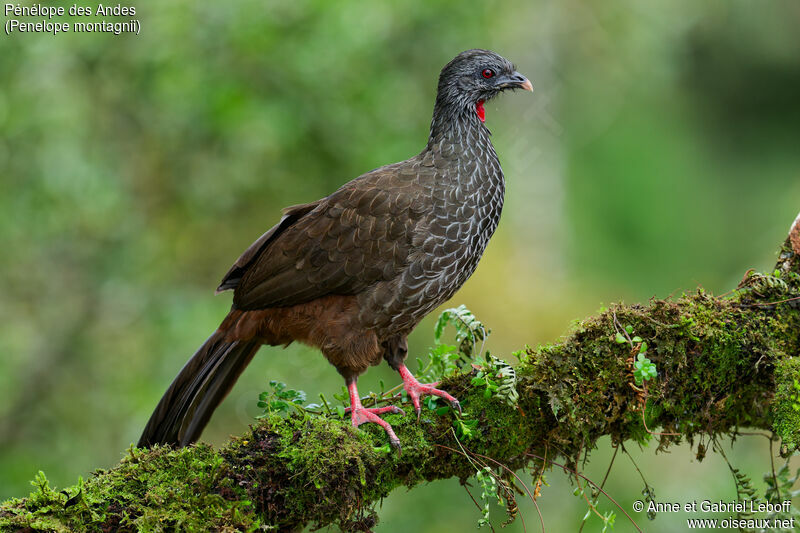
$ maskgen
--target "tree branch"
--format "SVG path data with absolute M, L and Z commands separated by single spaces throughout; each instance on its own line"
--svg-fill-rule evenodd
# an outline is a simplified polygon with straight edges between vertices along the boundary
M 448 477 L 466 479 L 476 473 L 475 463 L 463 450 L 498 461 L 511 470 L 544 465 L 531 457 L 561 458 L 571 466 L 604 435 L 616 442 L 658 440 L 660 449 L 681 441 L 698 442 L 698 454 L 704 454 L 705 442 L 747 426 L 772 431 L 781 438 L 784 455 L 800 446 L 800 405 L 795 384 L 800 375 L 800 293 L 800 215 L 780 251 L 775 271 L 768 275 L 748 273 L 729 297 L 713 297 L 701 289 L 674 301 L 654 300 L 648 305 L 617 305 L 581 323 L 559 343 L 524 350 L 516 367 L 519 402 L 516 409 L 495 397 L 484 398 L 484 388 L 471 385 L 474 372 L 448 377 L 441 386 L 462 400 L 464 419 L 479 421 L 471 436 L 457 437 L 454 415 L 425 410 L 419 422 L 413 417 L 388 416 L 404 446 L 401 457 L 385 449 L 385 435 L 378 427 L 351 428 L 345 420 L 315 415 L 267 418 L 217 451 L 205 444 L 182 449 L 132 450 L 115 469 L 95 472 L 91 478 L 66 491 L 55 492 L 41 474 L 36 481 L 38 489 L 27 498 L 9 500 L 0 507 L 0 531 L 35 530 L 103 531 L 184 528 L 252 530 L 261 526 L 273 526 L 282 531 L 335 524 L 346 530 L 369 530 L 377 518 L 372 506 L 395 488 Z M 656 365 L 657 377 L 639 388 L 634 384 L 633 361 L 646 342 L 646 356 Z

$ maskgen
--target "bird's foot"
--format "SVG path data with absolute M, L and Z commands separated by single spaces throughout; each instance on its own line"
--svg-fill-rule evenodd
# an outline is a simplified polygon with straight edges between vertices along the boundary
M 361 407 L 357 408 L 357 411 L 362 412 L 366 412 L 370 413 L 374 415 L 378 415 L 387 413 L 396 414 L 400 414 L 405 415 L 404 411 L 400 408 L 392 405 L 392 406 L 377 408 L 367 408 Z M 352 407 L 345 408 L 345 413 L 351 413 L 353 409 Z M 357 425 L 354 421 L 354 426 L 357 426 L 367 421 L 372 421 L 370 420 L 365 420 L 357 423 Z
M 361 403 L 359 395 L 356 386 L 355 379 L 348 383 L 348 390 L 350 397 L 351 406 L 345 410 L 350 413 L 353 427 L 357 427 L 365 423 L 375 423 L 381 426 L 387 434 L 391 446 L 397 449 L 400 454 L 401 448 L 399 439 L 390 424 L 379 417 L 378 415 L 388 413 L 405 415 L 404 411 L 398 407 L 394 406 L 390 406 L 377 408 L 364 408 Z
M 357 427 L 365 423 L 375 423 L 381 426 L 388 435 L 391 446 L 400 451 L 401 447 L 400 442 L 393 429 L 389 423 L 379 417 L 378 415 L 388 413 L 405 415 L 404 411 L 398 407 L 394 406 L 375 408 L 366 408 L 358 406 L 353 408 L 349 408 L 353 427 Z
M 424 396 L 435 396 L 440 397 L 450 403 L 451 407 L 461 413 L 461 409 L 459 401 L 454 397 L 448 393 L 434 387 L 439 383 L 425 384 L 420 383 L 410 372 L 405 366 L 401 364 L 398 370 L 403 380 L 404 387 L 415 408 L 418 420 L 421 413 L 421 404 L 420 399 Z

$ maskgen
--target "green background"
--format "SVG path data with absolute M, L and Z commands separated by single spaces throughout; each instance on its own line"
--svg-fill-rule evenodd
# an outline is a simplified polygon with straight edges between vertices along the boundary
M 465 304 L 494 330 L 488 348 L 501 356 L 525 345 L 556 341 L 577 320 L 614 301 L 642 302 L 702 286 L 719 294 L 733 288 L 749 267 L 767 271 L 800 206 L 800 5 L 793 1 L 487 1 L 336 2 L 329 0 L 174 2 L 133 2 L 142 34 L 19 34 L 0 36 L 0 499 L 24 494 L 39 468 L 60 488 L 98 468 L 114 465 L 138 436 L 151 411 L 178 369 L 225 315 L 231 297 L 211 295 L 222 275 L 245 247 L 278 220 L 280 207 L 315 200 L 366 170 L 415 155 L 425 144 L 439 69 L 459 51 L 475 47 L 492 48 L 510 59 L 533 81 L 535 92 L 507 94 L 486 106 L 487 121 L 507 176 L 507 197 L 501 225 L 476 273 L 450 304 Z M 272 378 L 306 391 L 311 399 L 340 390 L 340 377 L 317 351 L 294 345 L 286 350 L 264 348 L 209 424 L 203 439 L 218 444 L 253 421 L 258 394 Z M 716 454 L 699 463 L 688 445 L 656 456 L 654 445 L 629 450 L 661 501 L 734 500 L 736 491 L 725 463 Z M 455 480 L 392 493 L 382 504 L 377 531 L 451 531 L 475 528 L 479 513 Z M 539 502 L 548 532 L 575 532 L 587 508 L 562 471 L 552 471 Z M 606 488 L 647 532 L 683 531 L 686 514 L 662 515 L 652 522 L 629 508 L 644 487 L 629 458 L 619 457 Z M 727 452 L 732 461 L 759 482 L 771 462 L 767 439 L 742 436 Z M 611 452 L 605 440 L 585 468 L 589 478 L 602 480 Z M 433 315 L 410 338 L 412 357 L 424 353 L 432 342 Z M 370 370 L 360 382 L 363 391 L 399 381 L 386 366 Z M 520 497 L 521 513 L 530 532 L 539 529 L 535 508 Z M 633 530 L 620 515 L 615 530 Z M 501 509 L 494 510 L 495 526 L 505 520 Z M 594 517 L 583 531 L 601 530 Z M 520 519 L 507 530 L 523 531 Z M 615 508 L 605 499 L 600 510 Z

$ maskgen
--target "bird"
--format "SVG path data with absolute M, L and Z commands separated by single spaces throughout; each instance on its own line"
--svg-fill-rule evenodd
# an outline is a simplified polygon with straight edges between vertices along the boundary
M 452 297 L 474 271 L 497 225 L 503 208 L 505 180 L 485 122 L 485 103 L 506 90 L 533 90 L 532 84 L 507 59 L 490 50 L 472 49 L 459 53 L 441 69 L 427 145 L 420 153 L 404 161 L 380 167 L 349 181 L 330 195 L 316 201 L 284 208 L 279 222 L 247 248 L 224 276 L 215 293 L 233 290 L 232 308 L 218 328 L 185 364 L 158 403 L 137 444 L 141 449 L 158 445 L 186 446 L 198 440 L 210 417 L 262 345 L 285 346 L 296 341 L 318 348 L 345 380 L 350 399 L 349 415 L 353 427 L 372 422 L 383 427 L 392 446 L 400 450 L 400 442 L 390 424 L 379 416 L 387 413 L 406 414 L 397 406 L 364 408 L 357 390 L 357 379 L 364 371 L 384 360 L 397 372 L 419 417 L 422 396 L 439 396 L 460 412 L 459 400 L 432 384 L 421 384 L 404 364 L 408 351 L 407 337 L 424 316 Z

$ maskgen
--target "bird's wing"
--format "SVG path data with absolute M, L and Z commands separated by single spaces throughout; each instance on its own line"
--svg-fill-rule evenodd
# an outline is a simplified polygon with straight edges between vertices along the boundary
M 321 200 L 316 202 L 285 207 L 282 211 L 283 215 L 279 223 L 268 230 L 245 250 L 225 275 L 217 288 L 216 293 L 236 288 L 247 270 L 255 262 L 270 243 L 285 230 L 320 204 Z
M 331 195 L 314 204 L 312 208 L 285 226 L 280 226 L 290 219 L 284 218 L 273 234 L 263 237 L 250 248 L 259 248 L 251 253 L 234 294 L 234 306 L 245 310 L 296 305 L 330 294 L 350 295 L 358 293 L 378 281 L 392 279 L 405 268 L 417 237 L 424 231 L 424 213 L 430 210 L 431 199 L 428 193 L 434 170 L 407 163 L 379 168 L 350 182 Z

